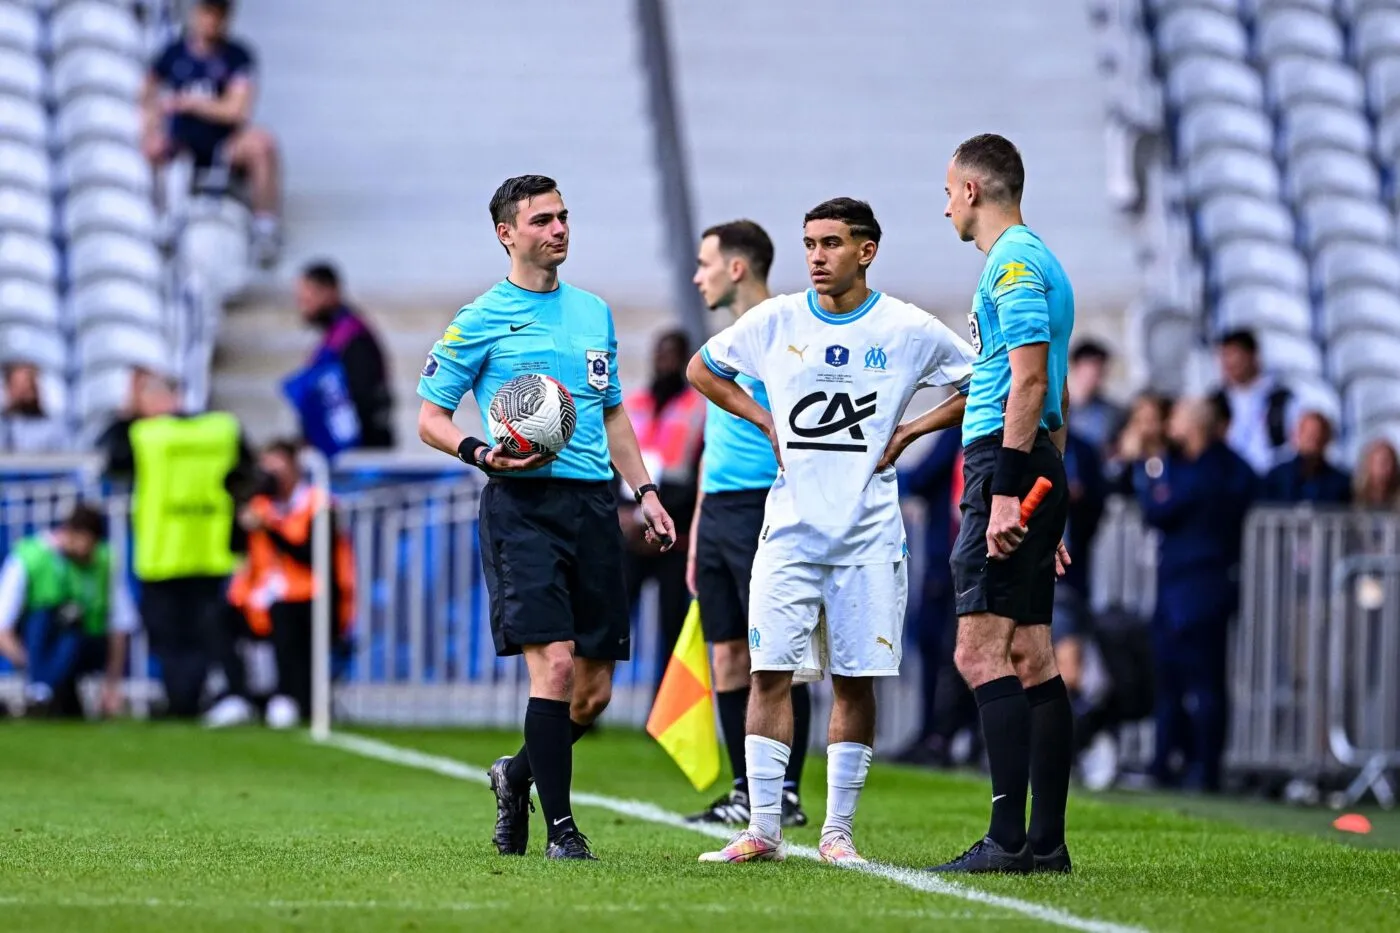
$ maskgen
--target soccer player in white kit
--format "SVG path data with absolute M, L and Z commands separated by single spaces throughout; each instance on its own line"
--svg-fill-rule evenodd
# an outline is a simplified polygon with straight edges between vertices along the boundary
M 960 423 L 974 355 L 969 345 L 926 311 L 868 288 L 865 275 L 877 252 L 881 230 L 868 203 L 839 197 L 816 206 L 805 215 L 803 237 L 812 289 L 768 299 L 708 342 L 691 362 L 687 374 L 696 388 L 721 407 L 760 426 L 773 444 L 781 470 L 768 495 L 750 589 L 749 639 L 752 678 L 744 744 L 751 810 L 750 825 L 721 850 L 700 855 L 700 861 L 782 860 L 781 789 L 792 740 L 791 685 L 832 675 L 834 698 L 828 737 L 828 799 L 820 847 L 823 862 L 863 862 L 852 842 L 852 818 L 872 759 L 876 709 L 873 678 L 898 674 L 907 594 L 907 548 L 893 467 L 876 471 L 913 394 L 919 387 L 955 385 L 961 391 L 926 416 L 929 430 Z M 740 372 L 765 383 L 772 415 L 734 382 Z

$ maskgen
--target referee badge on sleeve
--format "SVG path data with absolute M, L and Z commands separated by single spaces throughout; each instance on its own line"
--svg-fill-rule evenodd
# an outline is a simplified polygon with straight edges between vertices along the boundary
M 603 391 L 608 388 L 610 375 L 610 364 L 607 350 L 586 350 L 587 374 L 588 385 L 599 391 Z
M 437 372 L 439 365 L 435 355 L 429 354 L 421 371 L 422 378 L 430 378 Z

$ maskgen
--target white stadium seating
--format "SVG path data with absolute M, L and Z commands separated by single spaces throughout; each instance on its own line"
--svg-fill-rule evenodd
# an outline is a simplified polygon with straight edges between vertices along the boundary
M 135 19 L 129 12 L 116 5 L 95 0 L 70 0 L 57 10 L 51 23 L 51 44 L 59 58 L 74 49 L 92 47 L 112 50 L 137 60 L 145 57 L 145 43 Z
M 61 314 L 59 297 L 55 289 L 39 282 L 17 277 L 0 277 L 0 322 L 19 322 L 56 330 L 60 327 Z

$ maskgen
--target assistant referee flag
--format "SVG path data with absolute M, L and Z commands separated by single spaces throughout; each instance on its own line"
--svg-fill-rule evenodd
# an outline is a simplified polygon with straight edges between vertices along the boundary
M 669 662 L 645 729 L 670 755 L 698 791 L 703 791 L 714 783 L 720 773 L 719 752 L 708 657 L 701 627 L 698 601 L 693 600 Z

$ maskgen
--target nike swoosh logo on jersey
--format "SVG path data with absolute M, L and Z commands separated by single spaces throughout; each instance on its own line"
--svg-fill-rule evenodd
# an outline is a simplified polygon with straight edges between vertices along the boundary
M 513 333 L 517 332 L 531 325 L 536 322 L 532 320 L 523 324 L 517 325 L 513 324 L 509 326 L 510 331 Z

